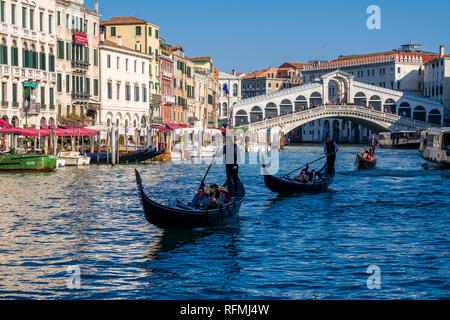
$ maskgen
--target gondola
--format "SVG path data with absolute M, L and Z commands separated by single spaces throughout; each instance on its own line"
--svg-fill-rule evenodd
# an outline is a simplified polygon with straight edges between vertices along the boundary
M 322 176 L 321 181 L 310 184 L 306 183 L 301 183 L 290 177 L 277 177 L 269 174 L 265 168 L 265 165 L 263 165 L 263 169 L 265 184 L 271 191 L 276 192 L 282 194 L 300 194 L 305 193 L 310 194 L 314 194 L 326 192 L 333 181 L 335 176 L 335 170 L 331 173 L 327 173 L 327 166 L 323 167 L 319 172 Z
M 145 161 L 150 159 L 158 155 L 158 151 L 154 148 L 150 150 L 151 149 L 140 150 L 136 151 L 125 154 L 119 154 L 119 163 L 132 163 Z M 112 159 L 112 153 L 99 153 L 101 154 L 93 153 L 88 153 L 87 156 L 91 158 L 91 164 L 96 164 L 98 158 L 99 164 L 104 164 L 111 163 Z
M 373 169 L 376 165 L 377 161 L 375 157 L 373 157 L 373 160 L 369 160 L 365 159 L 360 155 L 357 155 L 356 161 L 356 165 L 358 170 L 364 170 Z
M 137 185 L 144 211 L 145 216 L 148 222 L 160 228 L 188 228 L 190 229 L 228 224 L 236 219 L 245 196 L 245 190 L 243 184 L 239 180 L 238 191 L 233 195 L 230 203 L 221 208 L 205 210 L 198 210 L 191 207 L 179 204 L 175 207 L 171 207 L 160 204 L 150 199 L 145 193 L 143 188 L 141 176 L 137 170 L 135 170 Z

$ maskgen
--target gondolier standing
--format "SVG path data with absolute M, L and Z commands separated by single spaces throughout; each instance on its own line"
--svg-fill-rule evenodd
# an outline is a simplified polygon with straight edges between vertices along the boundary
M 238 179 L 239 165 L 239 149 L 232 136 L 224 135 L 224 140 L 223 155 L 225 160 L 227 179 L 223 187 L 227 186 L 229 192 L 232 194 L 237 192 L 239 177 Z
M 326 142 L 324 146 L 324 153 L 327 157 L 327 172 L 330 174 L 334 172 L 335 161 L 336 159 L 336 154 L 339 150 L 337 143 L 327 134 L 326 138 Z
M 379 143 L 377 139 L 376 139 L 374 135 L 372 135 L 370 142 L 370 149 L 369 151 L 371 155 L 374 155 L 375 153 L 375 149 L 378 145 Z

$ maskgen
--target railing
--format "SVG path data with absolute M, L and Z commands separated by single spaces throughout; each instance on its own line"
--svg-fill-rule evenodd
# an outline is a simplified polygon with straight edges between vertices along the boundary
M 176 99 L 175 100 L 175 96 L 163 96 L 162 99 L 163 103 L 166 104 L 174 104 Z
M 163 77 L 170 78 L 174 77 L 173 76 L 173 75 L 172 73 L 167 71 L 163 71 L 162 73 Z
M 45 104 L 41 104 L 41 110 L 46 110 L 47 109 L 47 105 Z
M 159 105 L 161 103 L 162 99 L 161 95 L 153 94 L 151 95 L 150 96 L 150 103 L 155 103 Z
M 72 99 L 87 100 L 90 98 L 90 94 L 83 92 L 73 92 L 72 95 Z
M 19 102 L 15 101 L 16 102 L 12 102 L 12 106 L 14 109 L 18 109 L 19 107 Z
M 9 102 L 7 101 L 2 101 L 1 104 L 2 107 L 7 108 L 9 107 Z
M 71 65 L 72 63 L 72 67 L 78 69 L 82 69 L 87 70 L 89 68 L 90 64 L 88 62 L 80 60 L 72 60 Z
M 49 109 L 53 111 L 53 109 L 54 111 L 56 107 L 54 106 L 56 105 L 50 105 Z

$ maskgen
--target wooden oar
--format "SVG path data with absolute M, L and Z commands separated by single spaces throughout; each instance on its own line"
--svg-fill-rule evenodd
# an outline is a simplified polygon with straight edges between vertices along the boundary
M 219 149 L 215 154 L 206 172 L 200 185 L 200 188 L 203 188 L 205 186 L 204 181 L 205 181 L 208 174 L 214 162 L 215 158 L 221 149 Z
M 312 164 L 321 160 L 337 153 L 338 152 L 332 152 L 334 153 L 327 154 L 327 155 L 313 161 L 309 163 L 304 165 L 301 167 L 294 170 L 282 177 L 283 178 L 285 178 L 289 176 L 293 173 L 299 171 L 299 170 L 304 168 Z

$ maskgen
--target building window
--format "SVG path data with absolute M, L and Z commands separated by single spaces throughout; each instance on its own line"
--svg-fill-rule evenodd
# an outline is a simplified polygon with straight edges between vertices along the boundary
M 85 91 L 90 97 L 90 78 L 86 78 L 85 81 Z
M 98 66 L 98 50 L 96 49 L 94 49 L 94 66 Z
M 112 83 L 108 82 L 107 86 L 108 90 L 108 99 L 112 99 Z
M 140 26 L 136 26 L 136 35 L 139 36 L 141 35 L 141 27 Z
M 130 85 L 126 85 L 125 88 L 125 95 L 126 101 L 131 101 L 131 89 Z
M 57 25 L 60 26 L 61 26 L 61 12 L 59 11 L 57 11 Z
M 48 29 L 50 34 L 54 33 L 53 32 L 52 23 L 53 25 L 53 16 L 51 15 L 49 15 L 48 20 L 48 25 L 49 23 Z
M 142 94 L 143 98 L 143 102 L 147 102 L 147 88 L 145 87 L 141 88 L 144 90 L 142 90 L 143 92 Z
M 22 28 L 26 28 L 26 8 L 24 7 L 22 7 Z
M 152 27 L 150 27 L 148 28 L 149 36 L 152 36 Z
M 155 38 L 158 39 L 159 39 L 159 30 L 155 30 Z
M 43 32 L 43 19 L 44 13 L 42 12 L 39 13 L 39 18 L 40 32 Z
M 57 47 L 58 53 L 58 59 L 64 59 L 64 42 L 62 41 L 58 41 L 58 49 Z
M 12 96 L 13 102 L 16 102 L 17 104 L 17 84 L 13 84 L 12 87 Z
M 49 58 L 49 71 L 51 72 L 55 72 L 55 57 L 54 55 L 50 55 Z
M 14 25 L 16 24 L 16 6 L 15 4 L 11 4 L 11 24 Z
M 41 87 L 41 102 L 40 102 L 42 106 L 45 105 L 45 87 Z
M 120 83 L 117 83 L 116 88 L 117 101 L 118 100 L 120 100 L 120 87 L 121 87 Z
M 116 35 L 116 27 L 111 27 L 111 37 L 115 37 Z
M 140 90 L 138 86 L 135 86 L 135 101 L 138 102 L 140 101 Z
M 70 91 L 70 76 L 68 75 L 66 75 L 66 93 L 69 93 Z
M 0 18 L 1 22 L 5 22 L 5 1 L 1 1 L 0 6 Z
M 107 55 L 107 68 L 110 69 L 111 67 L 111 56 L 109 55 Z
M 98 79 L 94 79 L 94 96 L 98 96 Z
M 34 30 L 34 10 L 30 9 L 30 29 L 33 30 Z
M 54 106 L 54 88 L 50 88 L 49 91 L 49 102 L 50 108 L 51 110 Z

